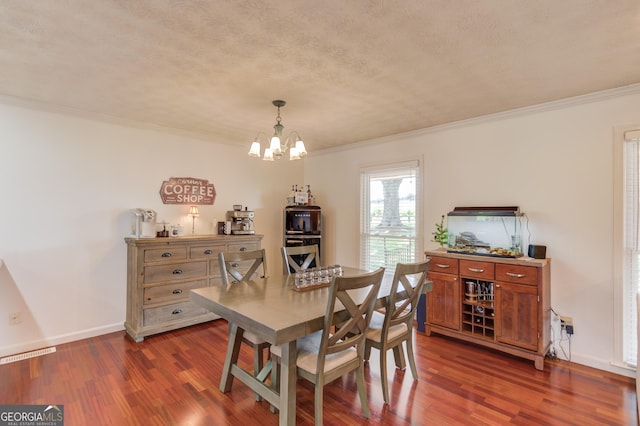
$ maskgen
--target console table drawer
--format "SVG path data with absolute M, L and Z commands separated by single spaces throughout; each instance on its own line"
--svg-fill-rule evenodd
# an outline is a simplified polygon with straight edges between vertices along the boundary
M 217 245 L 213 246 L 194 246 L 190 247 L 190 259 L 207 259 L 211 258 L 217 261 L 218 253 L 225 251 L 225 245 Z
M 256 250 L 260 248 L 260 243 L 258 242 L 256 243 L 243 243 L 237 244 L 233 243 L 228 245 L 228 251 L 233 252 L 249 251 Z
M 438 272 L 452 274 L 458 274 L 458 259 L 449 258 L 445 257 L 440 257 L 432 256 L 431 261 L 429 265 L 429 272 Z
M 497 264 L 496 267 L 496 280 L 526 284 L 535 285 L 538 283 L 538 268 L 534 267 L 517 265 Z
M 148 249 L 144 250 L 144 254 L 143 258 L 145 263 L 154 262 L 177 260 L 184 260 L 187 258 L 186 254 L 187 252 L 185 247 L 166 247 L 164 248 Z
M 464 260 L 460 260 L 460 275 L 466 277 L 470 277 L 480 279 L 493 280 L 495 276 L 495 263 L 489 262 L 474 261 Z
M 152 266 L 146 266 L 144 269 L 144 283 L 147 284 L 157 282 L 181 280 L 192 278 L 204 277 L 207 276 L 207 261 L 197 261 L 199 262 L 180 263 Z
M 167 302 L 176 302 L 189 299 L 189 290 L 205 287 L 209 284 L 206 278 L 205 280 L 200 280 L 174 284 L 162 285 L 146 288 L 144 290 L 144 305 Z
M 154 308 L 148 308 L 143 310 L 143 325 L 147 326 L 166 323 L 172 321 L 183 320 L 205 314 L 209 311 L 189 301 L 184 301 L 186 302 L 177 303 Z

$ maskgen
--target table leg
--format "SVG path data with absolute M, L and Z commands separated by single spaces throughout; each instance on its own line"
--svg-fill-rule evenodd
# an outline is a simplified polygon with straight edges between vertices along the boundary
M 234 324 L 229 324 L 229 339 L 220 384 L 220 390 L 224 393 L 231 391 L 234 376 L 231 373 L 231 367 L 237 363 L 243 336 L 243 329 L 239 328 Z
M 295 425 L 296 421 L 296 382 L 297 378 L 296 365 L 297 348 L 295 339 L 294 341 L 281 345 L 280 392 L 280 410 L 279 425 Z

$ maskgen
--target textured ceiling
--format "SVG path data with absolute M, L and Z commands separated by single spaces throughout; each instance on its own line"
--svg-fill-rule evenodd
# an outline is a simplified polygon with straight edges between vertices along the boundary
M 5 0 L 0 3 L 0 95 L 5 100 L 20 100 L 36 105 L 184 131 L 208 139 L 246 145 L 259 132 L 271 133 L 277 111 L 270 101 L 281 98 L 288 102 L 281 112 L 285 133 L 297 129 L 310 151 L 318 150 L 640 82 L 640 2 L 636 0 L 538 0 L 534 1 L 498 0 L 309 1 L 305 0 L 248 1 L 126 0 Z

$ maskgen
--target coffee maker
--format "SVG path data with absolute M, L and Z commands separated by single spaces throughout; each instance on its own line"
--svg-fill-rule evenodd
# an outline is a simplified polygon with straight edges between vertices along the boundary
M 231 235 L 244 235 L 255 234 L 254 226 L 253 221 L 255 215 L 255 211 L 248 211 L 247 206 L 243 211 L 241 205 L 234 205 L 234 211 L 227 211 L 227 221 L 231 221 Z
M 138 209 L 132 209 L 131 212 L 135 218 L 133 233 L 136 238 L 152 238 L 156 237 L 156 222 L 157 214 L 154 210 L 148 209 L 136 208 Z

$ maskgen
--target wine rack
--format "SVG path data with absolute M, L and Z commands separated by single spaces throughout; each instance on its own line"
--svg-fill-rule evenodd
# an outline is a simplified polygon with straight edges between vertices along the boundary
M 464 279 L 462 283 L 464 295 L 463 302 L 463 312 L 462 331 L 473 335 L 477 337 L 481 337 L 493 340 L 495 332 L 494 313 L 494 283 L 488 281 L 473 279 Z

